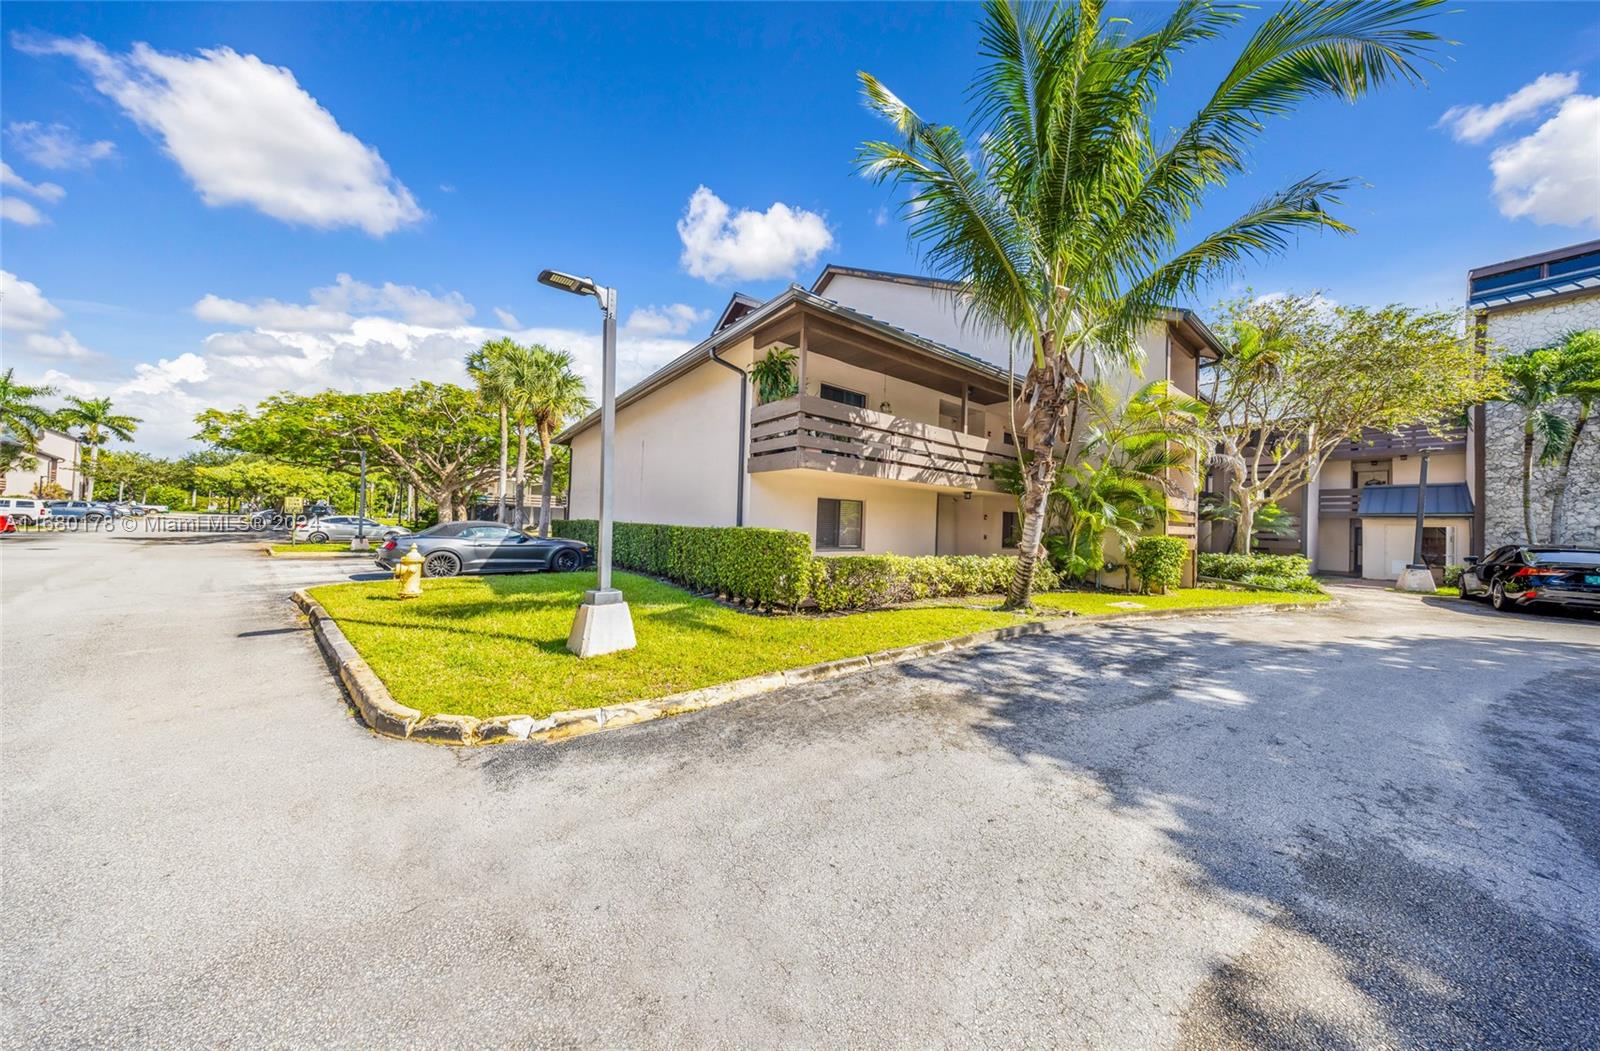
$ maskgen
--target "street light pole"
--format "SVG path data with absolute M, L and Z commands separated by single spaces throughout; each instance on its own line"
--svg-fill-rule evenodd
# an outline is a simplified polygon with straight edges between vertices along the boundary
M 1431 449 L 1424 447 L 1419 450 L 1421 458 L 1415 515 L 1413 558 L 1410 563 L 1401 573 L 1396 584 L 1396 590 L 1427 594 L 1435 593 L 1436 586 L 1431 570 L 1424 561 L 1423 545 L 1426 511 L 1426 497 L 1428 468 Z
M 346 449 L 345 452 L 353 452 L 359 455 L 359 474 L 357 508 L 357 534 L 350 544 L 350 551 L 368 551 L 364 530 L 367 507 L 367 487 L 366 483 L 367 465 L 365 449 Z
M 635 648 L 636 640 L 631 614 L 622 592 L 612 586 L 613 521 L 617 294 L 616 289 L 599 285 L 592 280 L 546 269 L 538 276 L 539 283 L 574 294 L 594 296 L 603 314 L 601 414 L 601 441 L 597 549 L 597 588 L 585 592 L 567 641 L 568 649 L 581 658 Z

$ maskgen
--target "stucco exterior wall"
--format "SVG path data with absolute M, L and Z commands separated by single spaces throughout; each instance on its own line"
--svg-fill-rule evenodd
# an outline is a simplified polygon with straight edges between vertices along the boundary
M 1415 534 L 1415 519 L 1383 518 L 1363 518 L 1362 578 L 1393 581 L 1409 563 L 1414 552 Z M 1424 520 L 1427 527 L 1439 526 L 1446 529 L 1446 564 L 1459 563 L 1469 552 L 1471 521 L 1467 518 L 1429 518 Z
M 736 521 L 736 486 L 742 466 L 737 447 L 740 381 L 731 372 L 709 361 L 618 412 L 615 445 L 614 513 L 616 520 L 681 525 L 733 525 Z M 573 438 L 569 517 L 597 518 L 599 505 L 600 427 L 594 425 Z
M 64 488 L 75 498 L 81 497 L 82 480 L 78 467 L 80 452 L 79 443 L 68 435 L 52 430 L 40 430 L 34 467 L 26 469 L 19 468 L 5 473 L 3 495 L 18 496 L 32 495 L 37 485 L 51 481 L 51 456 L 56 457 L 54 483 Z
M 759 472 L 750 476 L 750 496 L 746 521 L 748 525 L 799 531 L 815 539 L 818 499 L 827 498 L 862 501 L 863 507 L 862 549 L 848 553 L 919 555 L 936 553 L 937 490 L 806 469 L 781 471 Z
M 1483 492 L 1485 551 L 1505 543 L 1527 541 L 1521 494 L 1523 434 L 1522 410 L 1502 402 L 1485 405 L 1484 455 L 1485 483 Z M 1554 344 L 1567 332 L 1600 327 L 1600 293 L 1557 301 L 1498 311 L 1487 315 L 1486 333 L 1492 354 L 1511 354 Z M 1563 527 L 1556 543 L 1600 544 L 1600 426 L 1590 424 L 1575 453 L 1567 493 Z M 1557 474 L 1556 468 L 1535 465 L 1532 478 L 1535 541 L 1544 542 L 1551 538 L 1551 486 Z M 1575 404 L 1557 405 L 1557 410 L 1570 419 L 1576 416 Z
M 1009 343 L 1005 334 L 985 330 L 968 322 L 954 295 L 946 291 L 925 285 L 837 274 L 820 294 L 836 302 L 912 332 L 932 341 L 973 355 L 1001 368 L 1010 368 Z M 1018 361 L 1018 373 L 1025 371 L 1025 361 Z

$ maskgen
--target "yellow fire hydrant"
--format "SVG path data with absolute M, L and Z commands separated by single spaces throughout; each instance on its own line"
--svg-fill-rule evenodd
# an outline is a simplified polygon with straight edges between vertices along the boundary
M 401 582 L 399 597 L 403 599 L 422 596 L 421 581 L 423 573 L 424 558 L 420 554 L 417 547 L 414 543 L 404 557 L 399 561 L 394 570 L 394 576 Z

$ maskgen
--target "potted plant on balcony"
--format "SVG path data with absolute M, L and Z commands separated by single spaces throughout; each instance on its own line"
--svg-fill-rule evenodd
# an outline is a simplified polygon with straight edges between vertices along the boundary
M 765 355 L 754 361 L 749 370 L 749 374 L 757 389 L 759 400 L 763 404 L 794 396 L 798 392 L 795 374 L 796 356 L 792 349 L 781 345 L 772 347 Z

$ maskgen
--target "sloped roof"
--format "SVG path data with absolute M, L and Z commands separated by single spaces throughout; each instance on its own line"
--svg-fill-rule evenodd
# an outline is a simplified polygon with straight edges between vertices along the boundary
M 1394 485 L 1370 485 L 1361 489 L 1357 515 L 1361 517 L 1415 517 L 1418 485 L 1412 484 Z M 1464 517 L 1472 515 L 1473 508 L 1468 486 L 1464 483 L 1429 484 L 1424 499 L 1424 514 L 1431 517 Z

